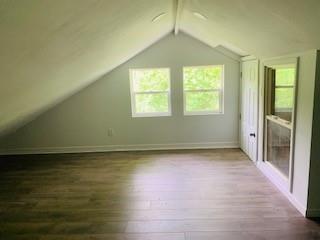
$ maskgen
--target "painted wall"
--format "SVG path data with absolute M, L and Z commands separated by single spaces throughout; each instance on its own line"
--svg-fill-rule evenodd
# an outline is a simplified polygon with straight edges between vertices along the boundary
M 0 0 L 0 30 L 1 34 L 0 43 L 0 136 L 7 134 L 29 122 L 46 111 L 92 83 L 105 74 L 134 56 L 172 31 L 174 19 L 174 4 L 172 0 L 109 0 L 105 1 L 93 0 L 44 1 L 40 0 L 18 1 L 10 1 L 10 5 Z M 151 19 L 162 12 L 168 13 L 160 21 L 153 23 Z
M 320 189 L 319 185 L 320 181 L 320 126 L 320 50 L 317 53 L 317 64 L 316 77 L 314 97 L 313 121 L 312 136 L 312 144 L 311 151 L 310 168 L 309 190 L 308 205 L 308 216 L 320 217 Z
M 294 197 L 303 207 L 307 208 L 308 192 L 308 184 L 310 164 L 310 156 L 311 142 L 312 128 L 314 91 L 315 83 L 316 55 L 316 51 L 311 51 L 299 55 L 299 72 L 298 87 L 297 98 L 295 139 L 294 160 L 293 187 L 292 193 Z
M 56 151 L 69 152 L 88 150 L 103 150 L 124 148 L 135 149 L 147 148 L 190 147 L 196 146 L 205 147 L 233 147 L 238 146 L 238 123 L 239 109 L 238 105 L 239 85 L 239 63 L 214 49 L 184 34 L 180 34 L 177 36 L 169 35 L 129 61 L 120 66 L 91 85 L 41 116 L 16 132 L 0 141 L 0 150 L 12 152 L 52 152 Z M 225 111 L 223 115 L 183 116 L 182 66 L 225 64 L 225 82 L 224 107 Z M 172 101 L 172 117 L 131 118 L 131 110 L 129 80 L 129 68 L 140 68 L 154 67 L 171 67 Z M 108 128 L 114 129 L 114 136 L 110 138 L 107 134 Z
M 278 61 L 281 62 L 285 59 L 299 58 L 298 75 L 296 109 L 295 134 L 294 143 L 295 141 L 294 154 L 293 179 L 293 185 L 291 194 L 286 188 L 285 194 L 289 195 L 289 198 L 304 215 L 307 210 L 308 197 L 310 161 L 313 117 L 313 106 L 315 86 L 316 56 L 316 50 L 315 50 L 305 52 L 277 58 L 261 60 L 264 62 L 268 62 L 272 61 L 274 63 Z M 262 127 L 259 131 L 259 163 L 263 166 L 262 162 L 263 156 L 263 138 Z M 261 127 L 263 124 L 263 112 L 260 111 L 259 121 Z M 263 109 L 263 101 L 260 104 L 260 109 Z M 260 70 L 263 73 L 263 65 Z M 264 79 L 262 74 L 260 79 Z M 263 91 L 264 90 L 260 89 L 262 95 Z M 274 183 L 278 184 L 276 179 Z

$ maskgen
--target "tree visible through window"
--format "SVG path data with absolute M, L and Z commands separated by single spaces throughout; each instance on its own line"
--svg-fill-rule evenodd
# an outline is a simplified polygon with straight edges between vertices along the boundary
M 222 64 L 217 66 L 210 66 L 188 67 L 183 67 L 184 98 L 184 111 L 186 115 L 204 114 L 221 113 L 223 112 L 223 68 Z
M 133 116 L 166 116 L 171 115 L 170 96 L 170 70 L 167 68 L 161 68 L 157 69 L 130 69 L 131 94 L 132 112 Z
M 275 110 L 278 111 L 291 111 L 293 107 L 294 97 L 294 87 L 295 73 L 295 69 L 293 68 L 280 68 L 276 69 L 275 90 Z

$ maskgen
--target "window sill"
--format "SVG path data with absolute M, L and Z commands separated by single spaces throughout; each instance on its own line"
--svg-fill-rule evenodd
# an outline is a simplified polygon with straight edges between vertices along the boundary
M 201 111 L 197 112 L 184 112 L 185 117 L 186 116 L 190 116 L 203 115 L 224 115 L 224 112 L 216 112 L 204 111 Z
M 132 118 L 137 118 L 152 117 L 169 117 L 173 115 L 170 113 L 142 113 L 144 114 L 134 113 L 136 114 L 132 114 Z

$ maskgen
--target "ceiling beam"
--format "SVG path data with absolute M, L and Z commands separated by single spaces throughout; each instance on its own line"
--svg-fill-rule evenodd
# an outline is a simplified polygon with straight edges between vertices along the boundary
M 180 21 L 181 14 L 183 9 L 183 5 L 185 0 L 177 0 L 177 4 L 176 15 L 175 19 L 174 34 L 177 35 L 179 33 Z

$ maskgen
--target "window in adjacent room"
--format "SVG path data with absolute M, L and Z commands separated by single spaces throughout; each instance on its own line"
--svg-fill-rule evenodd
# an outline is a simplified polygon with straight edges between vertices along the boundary
M 223 114 L 223 94 L 224 72 L 224 65 L 216 65 L 214 66 L 208 66 L 186 67 L 183 68 L 183 79 L 184 101 L 184 115 L 195 115 L 218 114 Z
M 151 69 L 130 69 L 130 87 L 131 95 L 132 117 L 142 117 L 165 116 L 171 116 L 170 83 L 170 68 L 153 68 Z
M 286 180 L 290 179 L 292 172 L 291 168 L 292 164 L 293 154 L 292 149 L 294 129 L 293 125 L 294 119 L 295 94 L 296 76 L 297 63 L 293 60 L 287 60 L 293 63 L 265 66 L 264 77 L 265 99 L 265 110 L 264 108 L 265 120 L 264 147 L 264 160 L 267 164 L 271 164 L 280 174 Z
M 294 98 L 294 90 L 295 72 L 295 68 L 291 67 L 285 67 L 281 68 L 277 68 L 276 70 L 275 85 L 275 115 L 276 115 L 285 119 L 286 120 L 291 121 L 291 115 L 293 106 Z

